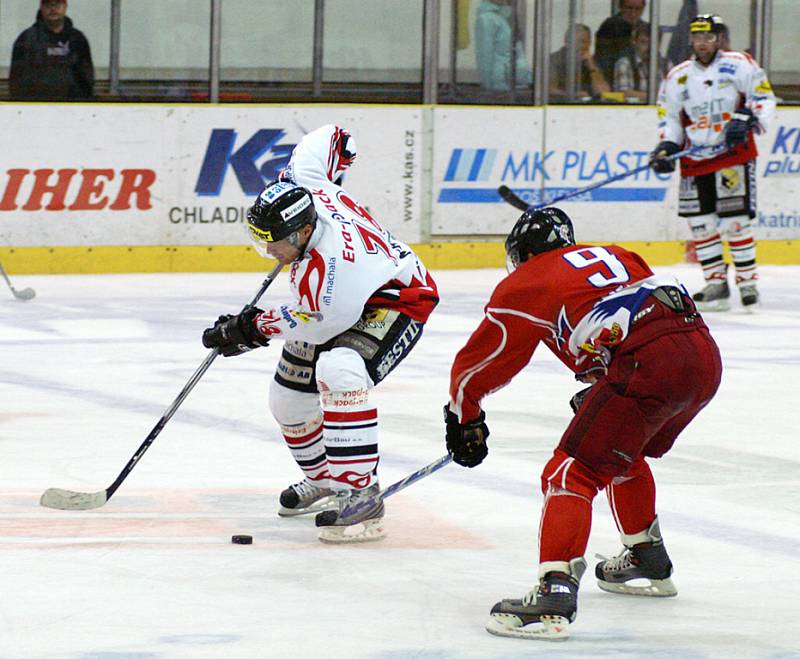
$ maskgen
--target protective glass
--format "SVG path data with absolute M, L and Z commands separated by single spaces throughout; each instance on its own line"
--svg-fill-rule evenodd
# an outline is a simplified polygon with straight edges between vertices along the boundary
M 256 231 L 248 224 L 247 229 L 247 233 L 253 247 L 263 258 L 274 258 L 269 254 L 268 249 L 269 245 L 281 242 L 277 240 L 267 240 L 260 232 Z M 283 239 L 289 244 L 302 252 L 300 245 L 299 230 L 290 234 Z
M 256 230 L 248 223 L 244 226 L 246 226 L 247 235 L 250 240 L 253 247 L 262 257 L 271 258 L 268 253 L 267 247 L 273 241 L 268 241 Z

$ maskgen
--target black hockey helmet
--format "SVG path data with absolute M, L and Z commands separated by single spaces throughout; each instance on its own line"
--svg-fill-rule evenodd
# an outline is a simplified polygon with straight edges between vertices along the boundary
M 311 194 L 307 189 L 290 182 L 274 181 L 265 188 L 248 211 L 247 220 L 249 235 L 259 252 L 264 253 L 266 244 L 289 238 L 306 225 L 316 225 L 317 215 Z
M 506 240 L 505 247 L 507 258 L 507 266 L 510 272 L 527 260 L 530 254 L 535 255 L 555 249 L 575 244 L 573 225 L 568 215 L 560 209 L 555 207 L 547 207 L 542 209 L 527 211 L 518 219 Z
M 690 34 L 701 33 L 709 33 L 716 34 L 720 40 L 724 34 L 728 34 L 728 29 L 719 15 L 711 14 L 699 14 L 692 19 L 689 28 Z

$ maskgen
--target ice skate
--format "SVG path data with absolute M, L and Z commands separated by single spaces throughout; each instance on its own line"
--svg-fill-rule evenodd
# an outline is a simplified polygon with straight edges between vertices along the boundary
M 730 290 L 727 281 L 717 283 L 709 283 L 700 291 L 694 294 L 692 298 L 701 312 L 726 311 L 730 309 Z
M 751 313 L 760 306 L 760 300 L 758 291 L 755 283 L 740 284 L 739 291 L 743 308 L 749 313 Z
M 569 637 L 569 626 L 575 620 L 577 612 L 577 598 L 580 579 L 586 568 L 586 561 L 582 558 L 570 560 L 570 573 L 560 572 L 548 572 L 541 580 L 537 587 L 521 599 L 504 599 L 493 606 L 485 630 L 494 635 L 538 640 L 563 641 Z
M 323 511 L 334 507 L 335 503 L 332 490 L 328 488 L 319 486 L 307 480 L 304 480 L 290 486 L 280 494 L 280 508 L 278 512 L 279 516 L 294 516 Z
M 352 508 L 365 501 L 379 492 L 379 485 L 376 483 L 369 487 L 361 490 L 350 490 L 337 493 L 336 500 L 338 510 L 329 510 L 319 513 L 316 517 L 315 523 L 320 529 L 318 538 L 322 543 L 338 544 L 368 542 L 382 539 L 385 535 L 383 526 L 384 506 L 382 501 L 359 510 L 355 515 L 342 518 L 341 513 L 348 508 Z
M 595 573 L 598 580 L 598 586 L 603 590 L 614 593 L 660 597 L 668 597 L 677 595 L 677 591 L 670 578 L 673 570 L 672 565 L 664 546 L 657 520 L 654 520 L 647 532 L 653 540 L 627 547 L 616 557 L 610 559 L 597 555 L 603 560 L 596 565 Z

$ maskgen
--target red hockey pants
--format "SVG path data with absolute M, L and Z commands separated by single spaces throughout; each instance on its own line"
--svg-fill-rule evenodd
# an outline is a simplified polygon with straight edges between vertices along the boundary
M 677 315 L 665 308 L 659 308 L 650 321 L 635 329 L 614 355 L 606 375 L 594 385 L 562 437 L 560 444 L 542 473 L 542 488 L 546 495 L 540 530 L 540 561 L 567 561 L 585 553 L 591 522 L 591 502 L 598 490 L 613 486 L 615 517 L 622 533 L 634 534 L 646 529 L 655 517 L 655 484 L 644 457 L 660 457 L 669 450 L 680 433 L 713 397 L 720 383 L 722 367 L 718 348 L 701 319 Z

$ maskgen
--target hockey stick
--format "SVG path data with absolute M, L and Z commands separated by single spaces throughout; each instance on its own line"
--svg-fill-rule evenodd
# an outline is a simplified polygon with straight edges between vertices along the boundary
M 410 485 L 444 467 L 452 461 L 452 454 L 448 453 L 447 455 L 411 474 L 405 478 L 389 486 L 377 494 L 351 507 L 345 508 L 339 515 L 339 519 L 351 517 L 364 508 L 372 506 L 380 502 Z
M 599 182 L 564 194 L 539 204 L 528 204 L 506 185 L 499 186 L 497 190 L 500 197 L 509 204 L 522 211 L 535 210 L 549 206 L 566 199 L 574 197 L 644 171 L 650 168 L 650 163 L 619 174 Z M 664 161 L 670 162 L 695 153 L 708 147 L 700 146 L 694 146 L 663 158 Z
M 26 288 L 18 291 L 14 288 L 1 263 L 0 264 L 0 272 L 9 288 L 16 299 L 26 301 L 35 297 L 35 291 L 31 288 Z
M 43 493 L 40 500 L 40 504 L 46 507 L 63 510 L 89 510 L 101 507 L 110 499 L 141 458 L 218 355 L 220 349 L 214 348 L 209 353 L 173 402 L 162 416 L 112 484 L 104 490 L 92 493 L 77 492 L 58 488 L 50 488 Z M 258 292 L 250 303 L 243 308 L 242 312 L 255 305 L 280 272 L 282 264 L 278 263 L 263 282 Z

